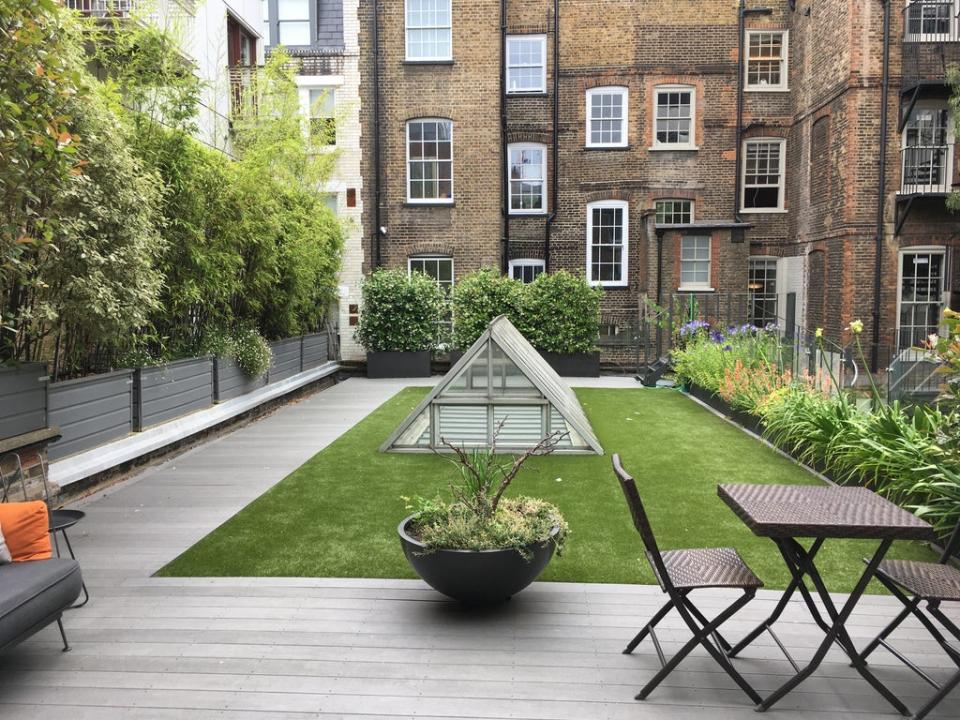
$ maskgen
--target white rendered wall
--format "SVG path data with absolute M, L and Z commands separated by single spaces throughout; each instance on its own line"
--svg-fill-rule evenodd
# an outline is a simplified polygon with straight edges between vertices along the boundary
M 300 88 L 300 102 L 305 114 L 310 111 L 309 99 L 310 89 L 332 89 L 335 94 L 337 164 L 324 190 L 337 195 L 337 214 L 344 227 L 343 261 L 338 283 L 340 291 L 338 303 L 341 359 L 346 361 L 363 360 L 366 354 L 353 338 L 354 328 L 349 325 L 349 305 L 360 303 L 359 287 L 362 277 L 363 250 L 362 245 L 362 180 L 361 175 L 359 65 L 359 33 L 358 0 L 344 0 L 344 56 L 342 75 L 297 75 L 297 83 Z M 347 207 L 347 189 L 356 189 L 356 207 Z

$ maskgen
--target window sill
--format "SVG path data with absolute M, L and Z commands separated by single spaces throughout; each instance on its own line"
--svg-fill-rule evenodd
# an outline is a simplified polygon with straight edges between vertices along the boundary
M 775 86 L 769 87 L 757 87 L 745 87 L 743 91 L 747 92 L 770 93 L 780 93 L 789 92 L 789 87 L 779 87 Z
M 402 61 L 402 65 L 417 66 L 431 66 L 442 65 L 451 66 L 455 64 L 453 58 L 449 59 L 426 59 L 422 60 L 410 59 L 406 59 Z
M 652 146 L 647 149 L 651 152 L 695 152 L 700 150 L 700 146 L 690 145 L 678 145 L 676 146 L 664 145 Z
M 633 149 L 633 147 L 629 145 L 585 145 L 583 149 L 587 151 L 628 151 Z
M 695 286 L 685 286 L 681 285 L 677 290 L 678 292 L 701 293 L 711 293 L 716 291 L 713 287 Z
M 536 218 L 541 217 L 545 217 L 550 213 L 547 211 L 522 211 L 512 210 L 508 213 L 510 217 L 529 217 Z
M 547 91 L 521 91 L 511 92 L 507 91 L 506 96 L 509 98 L 544 98 L 548 96 Z
M 432 201 L 422 202 L 410 201 L 408 200 L 403 203 L 403 207 L 418 208 L 450 208 L 455 206 L 455 202 L 453 200 L 449 201 Z
M 589 285 L 596 287 L 601 287 L 611 289 L 628 289 L 628 282 L 611 282 L 593 281 L 589 281 Z
M 764 208 L 741 208 L 740 213 L 743 214 L 784 214 L 789 211 L 786 209 L 778 209 L 772 208 L 768 209 Z

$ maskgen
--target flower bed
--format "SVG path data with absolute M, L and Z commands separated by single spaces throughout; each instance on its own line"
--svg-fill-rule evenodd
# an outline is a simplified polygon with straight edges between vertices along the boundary
M 758 429 L 777 446 L 840 483 L 861 483 L 913 510 L 945 532 L 960 519 L 960 392 L 955 380 L 949 381 L 945 393 L 935 405 L 906 407 L 897 402 L 885 405 L 872 381 L 869 408 L 840 387 L 831 373 L 793 375 L 783 358 L 788 349 L 779 342 L 775 330 L 744 327 L 719 331 L 698 320 L 681 328 L 679 347 L 672 353 L 678 378 L 694 387 L 693 394 L 722 402 L 732 411 L 724 413 L 752 429 Z M 927 349 L 955 376 L 960 370 L 960 341 L 931 337 Z M 945 321 L 955 339 L 960 329 L 960 314 L 947 311 Z M 864 360 L 859 338 L 863 325 L 855 320 L 850 326 L 859 360 Z

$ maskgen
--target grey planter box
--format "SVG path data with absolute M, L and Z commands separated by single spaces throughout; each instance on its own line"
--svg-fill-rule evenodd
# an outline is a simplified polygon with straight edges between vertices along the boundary
M 599 377 L 600 371 L 600 351 L 592 353 L 555 353 L 538 350 L 551 367 L 561 376 L 588 377 Z
M 133 431 L 133 396 L 134 370 L 128 369 L 50 384 L 48 390 L 48 415 L 50 424 L 59 426 L 62 438 L 49 446 L 48 455 L 53 460 L 84 451 L 126 436 Z
M 419 351 L 417 352 L 367 352 L 367 377 L 374 378 L 431 377 L 431 351 Z
M 244 372 L 232 358 L 224 358 L 216 357 L 214 361 L 214 401 L 218 403 L 244 395 L 265 386 L 267 382 L 266 372 L 253 378 Z
M 301 372 L 301 357 L 302 341 L 300 337 L 271 342 L 270 345 L 273 355 L 268 373 L 268 382 L 272 383 L 289 378 Z
M 302 366 L 303 370 L 309 370 L 320 366 L 329 361 L 329 336 L 324 332 L 302 336 Z
M 213 357 L 188 359 L 154 367 L 136 369 L 134 415 L 134 430 L 140 430 L 212 406 L 213 402 Z
M 47 365 L 39 363 L 29 363 L 10 368 L 0 368 L 0 439 L 16 436 L 47 427 Z

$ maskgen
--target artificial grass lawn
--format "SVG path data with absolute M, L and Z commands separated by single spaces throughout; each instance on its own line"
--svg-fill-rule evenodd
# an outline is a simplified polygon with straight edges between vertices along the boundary
M 507 493 L 541 497 L 559 506 L 572 531 L 566 552 L 552 561 L 540 579 L 557 581 L 655 583 L 610 464 L 610 454 L 619 452 L 627 469 L 636 479 L 661 548 L 735 546 L 768 587 L 782 588 L 790 578 L 774 543 L 754 536 L 717 496 L 717 483 L 818 483 L 814 476 L 674 390 L 581 389 L 576 391 L 606 453 L 602 456 L 553 456 L 533 458 L 520 473 Z M 290 576 L 415 578 L 402 552 L 395 527 L 409 513 L 401 496 L 444 494 L 456 470 L 443 458 L 430 454 L 378 453 L 378 446 L 426 393 L 425 387 L 404 389 L 321 452 L 161 570 L 165 576 Z M 831 591 L 850 591 L 862 571 L 862 557 L 871 553 L 876 543 L 860 541 L 827 541 L 817 558 Z M 934 555 L 919 543 L 897 543 L 889 557 L 931 559 Z

